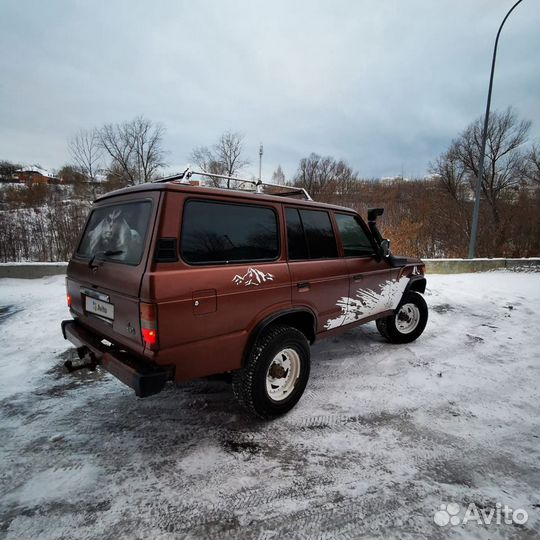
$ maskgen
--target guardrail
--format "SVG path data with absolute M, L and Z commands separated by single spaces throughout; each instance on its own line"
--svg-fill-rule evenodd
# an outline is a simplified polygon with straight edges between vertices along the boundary
M 515 271 L 540 271 L 540 258 L 528 258 L 514 259 L 496 258 L 490 259 L 484 258 L 476 259 L 423 259 L 426 264 L 426 272 L 433 274 L 444 274 L 461 273 L 482 272 L 500 269 Z M 67 262 L 22 262 L 20 263 L 0 263 L 0 278 L 8 278 L 31 279 L 66 273 Z
M 434 274 L 444 274 L 463 273 L 482 272 L 494 270 L 504 269 L 512 271 L 540 271 L 540 258 L 478 258 L 476 259 L 423 259 L 426 265 L 426 272 Z
M 61 274 L 65 274 L 68 262 L 17 262 L 15 263 L 0 263 L 0 278 L 13 278 L 32 279 Z

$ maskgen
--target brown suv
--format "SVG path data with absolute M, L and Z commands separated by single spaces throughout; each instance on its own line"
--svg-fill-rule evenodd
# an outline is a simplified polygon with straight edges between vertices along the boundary
M 259 193 L 267 184 L 258 183 L 254 191 L 198 187 L 185 183 L 192 173 L 186 173 L 159 182 L 122 189 L 97 199 L 67 270 L 67 298 L 73 319 L 62 323 L 63 336 L 77 347 L 80 361 L 65 363 L 69 370 L 100 365 L 144 397 L 160 392 L 168 380 L 179 381 L 232 371 L 233 393 L 244 407 L 267 419 L 284 413 L 296 404 L 306 387 L 310 370 L 310 343 L 375 319 L 380 333 L 392 343 L 413 342 L 424 330 L 428 317 L 426 304 L 420 293 L 425 292 L 424 264 L 418 259 L 392 257 L 374 222 L 382 210 L 370 210 L 367 224 L 351 209 L 295 198 L 306 193 L 302 190 L 270 187 L 274 194 Z

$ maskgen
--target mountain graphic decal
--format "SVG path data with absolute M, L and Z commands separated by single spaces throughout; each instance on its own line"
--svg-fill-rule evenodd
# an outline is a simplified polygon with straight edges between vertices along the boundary
M 273 281 L 274 277 L 272 274 L 264 272 L 252 267 L 251 266 L 243 276 L 236 274 L 232 280 L 236 285 L 244 284 L 244 286 L 258 286 L 268 281 Z

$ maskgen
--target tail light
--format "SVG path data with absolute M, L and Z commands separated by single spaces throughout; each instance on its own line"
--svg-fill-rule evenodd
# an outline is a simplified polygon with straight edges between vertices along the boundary
M 144 303 L 140 302 L 140 321 L 143 340 L 145 345 L 151 349 L 156 350 L 158 346 L 157 310 L 155 304 Z
M 72 302 L 72 296 L 69 294 L 67 294 L 67 304 L 68 308 L 71 308 Z

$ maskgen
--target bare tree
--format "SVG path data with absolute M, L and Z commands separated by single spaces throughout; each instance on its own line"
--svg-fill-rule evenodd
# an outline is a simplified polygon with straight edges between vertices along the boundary
M 438 180 L 441 186 L 450 196 L 454 201 L 462 202 L 467 198 L 469 186 L 469 172 L 461 160 L 460 160 L 453 146 L 436 159 L 434 163 L 430 164 L 430 170 Z
M 69 140 L 68 145 L 70 155 L 73 161 L 78 167 L 81 173 L 87 176 L 91 181 L 95 181 L 97 173 L 102 166 L 103 152 L 98 131 L 94 130 L 80 130 Z
M 108 171 L 120 177 L 126 185 L 133 185 L 148 182 L 154 179 L 159 168 L 165 165 L 162 143 L 164 128 L 161 124 L 155 124 L 150 120 L 138 117 L 131 121 L 118 124 L 106 124 L 99 132 L 100 145 L 111 158 L 111 164 Z
M 136 175 L 133 166 L 133 153 L 134 143 L 127 123 L 121 124 L 105 124 L 100 131 L 100 143 L 111 159 L 109 167 L 109 173 L 115 174 L 127 185 L 133 185 L 137 183 Z
M 94 129 L 92 130 L 79 130 L 68 142 L 68 147 L 71 158 L 78 170 L 85 178 L 86 182 L 90 184 L 90 190 L 94 199 L 96 195 L 96 176 L 103 165 L 103 149 L 101 145 L 98 131 Z
M 192 161 L 205 172 L 210 173 L 228 176 L 236 176 L 245 166 L 249 164 L 249 160 L 243 158 L 242 154 L 244 149 L 243 146 L 244 136 L 237 132 L 226 131 L 220 137 L 218 141 L 211 149 L 205 146 L 195 148 L 190 155 L 190 161 Z M 217 186 L 221 185 L 220 179 L 211 179 L 211 184 Z M 227 180 L 227 186 L 230 187 L 230 182 Z
M 500 199 L 512 189 L 518 187 L 522 178 L 524 155 L 521 147 L 526 142 L 531 123 L 527 121 L 519 121 L 512 109 L 508 108 L 505 112 L 494 112 L 490 117 L 488 127 L 484 174 L 482 181 L 482 192 L 491 210 L 494 223 L 498 228 L 500 223 L 499 204 Z M 481 139 L 483 124 L 483 118 L 478 118 L 463 131 L 458 138 L 453 141 L 449 150 L 442 155 L 431 167 L 432 172 L 438 173 L 451 192 L 462 188 L 462 184 L 467 183 L 472 190 L 476 181 L 481 148 Z
M 334 200 L 342 200 L 348 198 L 351 192 L 357 185 L 358 178 L 349 165 L 343 160 L 336 160 L 330 156 L 322 157 L 314 153 L 307 158 L 303 158 L 300 162 L 298 169 L 293 180 L 294 185 L 305 188 L 313 198 L 330 202 Z
M 540 144 L 537 143 L 532 145 L 526 156 L 526 161 L 524 169 L 524 175 L 531 184 L 540 187 Z
M 540 233 L 540 209 L 540 144 L 535 142 L 531 147 L 526 157 L 527 157 L 524 169 L 524 176 L 530 185 L 536 187 L 536 195 L 537 209 L 536 207 L 538 229 L 537 233 L 537 246 L 536 253 L 540 254 L 540 239 L 538 236 Z
M 131 136 L 134 142 L 134 150 L 137 176 L 140 183 L 150 181 L 155 178 L 156 174 L 160 167 L 164 166 L 164 152 L 162 147 L 162 143 L 164 132 L 164 127 L 160 124 L 154 124 L 149 120 L 138 117 L 130 123 Z
M 15 163 L 5 160 L 0 160 L 0 178 L 11 179 L 17 170 L 22 168 L 22 164 Z
M 243 144 L 244 137 L 239 133 L 235 133 L 228 131 L 221 135 L 219 141 L 215 146 L 215 151 L 219 162 L 223 164 L 227 176 L 233 176 L 245 167 L 249 162 L 248 160 L 242 158 Z
M 193 149 L 190 155 L 190 161 L 194 163 L 202 172 L 221 175 L 225 175 L 226 173 L 224 164 L 218 161 L 212 151 L 207 147 L 204 146 Z M 220 179 L 210 177 L 209 184 L 215 187 L 219 187 L 222 183 Z
M 527 139 L 531 122 L 519 120 L 511 108 L 501 112 L 495 112 L 491 115 L 488 127 L 484 174 L 481 185 L 482 195 L 485 202 L 481 207 L 480 248 L 485 255 L 493 256 L 501 254 L 511 256 L 516 252 L 529 252 L 530 248 L 518 238 L 520 234 L 529 237 L 529 232 L 517 233 L 515 208 L 521 205 L 521 211 L 524 215 L 529 212 L 524 206 L 530 205 L 529 196 L 524 196 L 522 188 L 528 175 L 534 176 L 534 148 L 531 155 L 525 153 L 523 146 Z M 450 210 L 447 221 L 456 232 L 460 222 L 470 236 L 470 220 L 480 158 L 483 121 L 481 117 L 468 126 L 451 144 L 449 148 L 430 165 L 431 172 L 435 173 L 444 192 L 450 196 L 450 203 L 442 205 L 441 216 L 445 209 Z
M 285 175 L 281 166 L 282 165 L 278 165 L 277 169 L 274 172 L 272 176 L 272 183 L 274 183 L 284 185 L 286 184 L 286 180 Z

